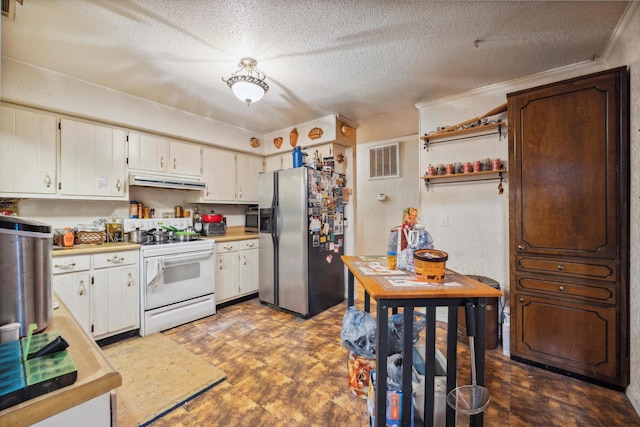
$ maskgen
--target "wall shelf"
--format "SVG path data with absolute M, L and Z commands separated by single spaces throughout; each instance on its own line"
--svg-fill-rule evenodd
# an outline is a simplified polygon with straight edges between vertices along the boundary
M 499 195 L 503 193 L 503 187 L 502 185 L 504 178 L 503 174 L 507 173 L 507 169 L 500 169 L 500 170 L 465 173 L 444 175 L 424 176 L 420 177 L 425 181 L 425 187 L 429 190 L 430 185 L 444 184 L 465 183 L 481 181 L 499 180 L 498 191 Z
M 430 145 L 440 143 L 474 138 L 496 134 L 499 136 L 498 140 L 502 139 L 503 130 L 507 127 L 507 123 L 500 121 L 496 122 L 453 131 L 438 133 L 427 135 L 420 137 L 423 141 L 423 147 L 428 151 Z

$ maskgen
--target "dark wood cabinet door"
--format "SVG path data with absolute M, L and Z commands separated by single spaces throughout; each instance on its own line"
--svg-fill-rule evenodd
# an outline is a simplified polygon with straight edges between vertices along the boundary
M 628 118 L 629 106 L 628 69 L 622 67 L 508 94 L 510 186 L 510 300 L 513 320 L 511 326 L 511 354 L 517 358 L 619 386 L 627 386 L 629 373 L 629 136 Z
M 619 119 L 619 80 L 607 74 L 576 80 L 566 84 L 549 86 L 530 92 L 525 92 L 509 97 L 509 116 L 511 181 L 510 188 L 514 216 L 515 250 L 521 252 L 586 257 L 615 258 L 617 243 L 616 223 L 617 211 L 617 147 L 620 136 L 616 124 Z
M 595 305 L 574 303 L 519 293 L 515 299 L 515 313 L 516 330 L 514 355 L 566 369 L 573 372 L 605 381 L 614 381 L 618 374 L 618 369 L 615 344 L 617 340 L 616 311 L 615 307 L 603 307 Z

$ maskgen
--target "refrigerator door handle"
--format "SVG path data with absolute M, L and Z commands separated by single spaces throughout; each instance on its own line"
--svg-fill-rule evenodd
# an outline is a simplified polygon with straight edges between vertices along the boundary
M 273 244 L 274 258 L 274 303 L 277 307 L 279 304 L 279 241 L 278 236 L 277 213 L 279 192 L 278 191 L 278 175 L 275 171 L 273 177 L 274 178 L 273 185 L 273 195 L 272 199 L 269 219 L 271 226 L 271 236 Z

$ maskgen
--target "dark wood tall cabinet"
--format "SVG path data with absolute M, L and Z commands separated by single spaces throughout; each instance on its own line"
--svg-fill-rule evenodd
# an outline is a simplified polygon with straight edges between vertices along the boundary
M 510 265 L 511 347 L 512 358 L 617 388 L 628 385 L 629 367 L 629 136 L 628 122 L 629 100 L 628 75 L 626 66 L 556 83 L 508 94 L 510 191 Z

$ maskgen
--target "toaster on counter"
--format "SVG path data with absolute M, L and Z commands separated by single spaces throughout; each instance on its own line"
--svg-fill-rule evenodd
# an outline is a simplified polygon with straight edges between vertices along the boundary
M 202 223 L 202 234 L 205 236 L 218 236 L 226 234 L 226 226 L 222 221 L 217 223 Z

